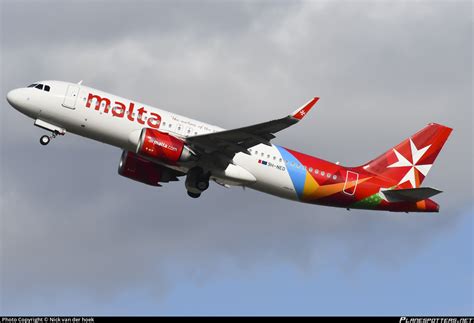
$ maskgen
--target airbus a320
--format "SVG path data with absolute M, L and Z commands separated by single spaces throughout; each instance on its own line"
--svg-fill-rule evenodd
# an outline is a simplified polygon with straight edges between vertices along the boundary
M 294 112 L 281 118 L 248 126 L 228 130 L 108 93 L 77 83 L 57 81 L 40 81 L 25 87 L 12 90 L 7 95 L 7 101 L 16 109 L 34 120 L 34 124 L 52 133 L 40 137 L 40 144 L 47 145 L 54 137 L 72 133 L 118 147 L 123 150 L 118 169 L 119 174 L 135 181 L 157 187 L 183 177 L 188 196 L 197 198 L 208 189 L 210 180 L 225 187 L 241 186 L 299 202 L 351 209 L 383 210 L 401 212 L 439 212 L 439 205 L 430 198 L 441 192 L 437 189 L 421 186 L 452 130 L 448 126 L 432 123 L 373 160 L 356 167 L 347 167 L 271 143 L 277 133 L 301 121 L 319 100 L 316 96 Z

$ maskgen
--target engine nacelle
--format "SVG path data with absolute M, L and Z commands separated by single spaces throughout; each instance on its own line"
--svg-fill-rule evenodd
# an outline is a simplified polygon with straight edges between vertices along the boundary
M 162 166 L 156 164 L 143 158 L 136 154 L 132 152 L 127 151 L 123 151 L 120 161 L 118 172 L 121 175 L 139 182 L 154 186 L 160 186 L 159 181 L 165 181 L 169 178 L 168 170 Z
M 192 159 L 193 155 L 183 141 L 169 134 L 150 128 L 144 128 L 141 133 L 137 148 L 136 153 L 150 158 L 162 161 L 169 164 L 174 164 L 177 162 L 184 162 Z

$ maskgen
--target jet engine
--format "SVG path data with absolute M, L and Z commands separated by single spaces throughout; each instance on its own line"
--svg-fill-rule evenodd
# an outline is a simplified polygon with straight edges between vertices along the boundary
M 184 141 L 166 133 L 150 128 L 144 128 L 141 132 L 137 148 L 136 153 L 143 156 L 162 161 L 169 164 L 175 164 L 178 162 L 192 161 L 193 155 L 190 149 L 185 145 Z
M 169 169 L 154 163 L 132 152 L 127 151 L 123 151 L 119 164 L 118 173 L 123 176 L 139 182 L 154 186 L 160 186 L 159 182 L 167 182 L 171 180 L 174 180 L 175 176 Z

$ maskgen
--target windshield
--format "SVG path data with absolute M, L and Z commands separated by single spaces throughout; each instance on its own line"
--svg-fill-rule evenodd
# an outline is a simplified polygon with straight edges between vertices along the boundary
M 34 88 L 48 92 L 50 91 L 50 86 L 48 85 L 36 83 L 34 83 L 30 85 L 26 88 Z

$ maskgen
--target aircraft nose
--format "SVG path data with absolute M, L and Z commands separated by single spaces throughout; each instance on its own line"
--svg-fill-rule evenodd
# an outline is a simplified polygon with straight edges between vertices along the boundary
M 19 89 L 15 89 L 10 91 L 7 93 L 7 100 L 10 104 L 11 105 L 16 108 L 20 105 L 21 98 L 21 94 Z

